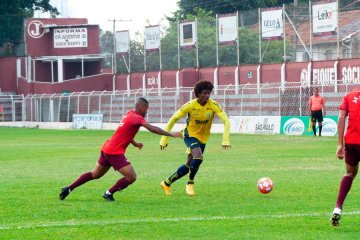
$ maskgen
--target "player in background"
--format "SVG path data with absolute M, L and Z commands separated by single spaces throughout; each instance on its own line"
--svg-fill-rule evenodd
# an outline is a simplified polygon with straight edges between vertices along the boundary
M 336 153 L 337 157 L 341 160 L 345 157 L 346 174 L 343 177 L 341 182 L 337 200 L 332 216 L 330 221 L 333 226 L 338 226 L 340 218 L 341 218 L 343 203 L 352 185 L 352 183 L 356 176 L 357 175 L 360 157 L 360 88 L 358 88 L 348 94 L 344 97 L 342 102 L 339 108 L 338 125 L 337 129 L 338 131 L 338 145 Z M 346 131 L 345 139 L 344 140 L 345 121 L 348 116 L 348 125 Z
M 148 101 L 144 98 L 139 98 L 135 105 L 135 109 L 128 112 L 123 118 L 113 136 L 103 144 L 100 156 L 95 168 L 90 172 L 83 173 L 78 179 L 68 186 L 62 188 L 58 198 L 63 201 L 74 189 L 91 180 L 101 178 L 111 167 L 120 173 L 123 177 L 104 193 L 103 198 L 109 201 L 115 201 L 113 194 L 126 188 L 136 180 L 136 174 L 129 160 L 124 155 L 127 147 L 130 143 L 134 146 L 140 149 L 143 147 L 143 144 L 134 140 L 134 138 L 141 126 L 154 133 L 170 137 L 182 137 L 182 132 L 176 132 L 170 133 L 148 123 L 144 118 L 147 113 L 149 105 Z
M 314 134 L 315 137 L 316 135 L 316 121 L 318 121 L 319 129 L 319 136 L 321 136 L 322 129 L 323 115 L 325 116 L 326 115 L 325 104 L 325 99 L 319 95 L 319 89 L 315 87 L 313 96 L 310 97 L 308 101 L 309 107 L 309 114 L 311 118 L 312 123 L 312 127 Z
M 171 184 L 189 173 L 189 178 L 186 187 L 186 193 L 190 196 L 194 196 L 194 179 L 199 168 L 203 161 L 203 155 L 206 143 L 209 139 L 212 122 L 215 114 L 219 117 L 224 124 L 224 130 L 222 144 L 222 148 L 227 149 L 231 147 L 229 141 L 230 123 L 226 114 L 218 103 L 210 98 L 210 95 L 214 86 L 210 81 L 202 80 L 195 85 L 194 90 L 196 99 L 190 101 L 183 105 L 170 119 L 165 129 L 169 132 L 177 121 L 186 115 L 187 117 L 186 123 L 187 123 L 184 133 L 184 141 L 187 147 L 188 156 L 185 164 L 179 167 L 177 171 L 161 183 L 161 185 L 166 195 L 171 195 Z M 168 137 L 162 136 L 160 143 L 161 150 L 165 149 L 168 144 Z

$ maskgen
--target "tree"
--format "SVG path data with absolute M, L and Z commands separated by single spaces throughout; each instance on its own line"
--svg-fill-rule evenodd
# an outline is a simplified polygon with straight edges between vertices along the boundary
M 23 22 L 25 18 L 33 17 L 34 11 L 38 11 L 49 12 L 55 15 L 59 14 L 56 8 L 52 7 L 49 2 L 51 0 L 1 0 L 0 3 L 0 46 L 2 46 L 6 43 L 12 45 L 19 44 L 22 39 Z
M 260 8 L 269 7 L 280 6 L 283 4 L 292 3 L 294 0 L 269 0 L 247 1 L 221 0 L 209 1 L 210 0 L 180 0 L 178 3 L 180 9 L 177 14 L 183 17 L 189 14 L 195 14 L 198 7 L 205 10 L 210 11 L 214 14 L 221 14 L 232 13 L 238 11 L 242 11 Z

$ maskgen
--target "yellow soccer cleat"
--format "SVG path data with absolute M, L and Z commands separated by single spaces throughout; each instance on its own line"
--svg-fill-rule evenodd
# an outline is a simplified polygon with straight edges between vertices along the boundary
M 165 181 L 162 181 L 161 184 L 161 186 L 165 193 L 165 195 L 170 196 L 171 194 L 171 186 L 167 186 L 165 183 Z
M 194 196 L 195 195 L 194 188 L 194 184 L 186 184 L 186 193 L 190 196 Z

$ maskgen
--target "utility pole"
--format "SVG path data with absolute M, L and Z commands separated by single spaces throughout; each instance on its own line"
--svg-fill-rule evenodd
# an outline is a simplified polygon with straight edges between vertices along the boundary
M 298 25 L 297 19 L 298 21 L 298 0 L 294 0 L 294 7 L 293 18 L 293 22 L 296 29 L 298 27 L 297 23 Z M 294 61 L 296 60 L 296 56 L 297 48 L 298 39 L 296 34 L 293 34 L 293 47 L 292 56 L 291 60 Z
M 114 50 L 113 48 L 114 60 L 114 69 L 113 71 L 116 75 L 117 71 L 117 67 L 116 50 L 116 22 L 125 22 L 132 21 L 131 19 L 127 20 L 121 19 L 110 19 L 107 21 L 112 21 L 113 23 L 113 46 Z M 130 49 L 129 50 L 130 52 Z

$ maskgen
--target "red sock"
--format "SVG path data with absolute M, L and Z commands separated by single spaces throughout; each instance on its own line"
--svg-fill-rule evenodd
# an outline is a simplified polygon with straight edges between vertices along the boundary
M 122 178 L 115 183 L 109 190 L 110 193 L 112 194 L 123 189 L 124 189 L 130 185 L 132 183 L 126 178 L 124 177 Z
M 342 179 L 340 186 L 338 197 L 336 205 L 336 207 L 342 209 L 342 206 L 345 199 L 351 187 L 353 181 L 352 177 L 348 176 L 344 176 Z
M 91 180 L 93 180 L 93 178 L 91 172 L 87 172 L 83 174 L 75 181 L 69 186 L 71 190 L 72 190 L 81 185 Z

